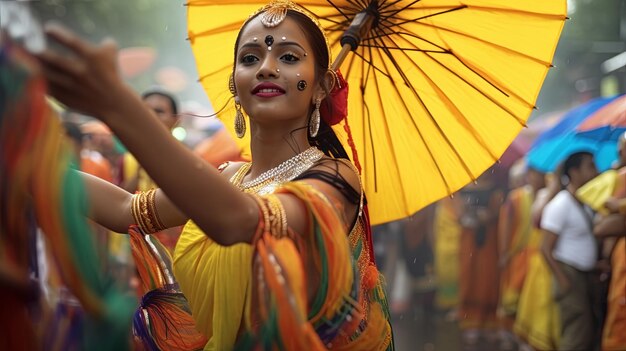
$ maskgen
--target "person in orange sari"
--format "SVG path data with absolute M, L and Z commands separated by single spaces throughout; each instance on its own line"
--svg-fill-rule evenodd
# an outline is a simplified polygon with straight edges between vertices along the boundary
M 594 235 L 605 241 L 617 240 L 610 251 L 610 260 L 611 274 L 607 299 L 607 309 L 602 332 L 602 339 L 601 343 L 603 351 L 616 351 L 626 349 L 626 217 L 626 168 L 622 167 L 618 172 L 613 197 L 606 202 L 605 206 L 611 213 L 597 222 L 594 227 Z M 621 145 L 623 145 L 623 138 L 621 138 Z
M 525 170 L 522 175 L 525 184 L 510 191 L 500 211 L 498 232 L 500 279 L 501 284 L 499 309 L 500 325 L 503 331 L 502 340 L 503 345 L 512 346 L 512 332 L 520 296 L 528 270 L 529 260 L 529 252 L 538 247 L 537 235 L 533 231 L 531 212 L 532 205 L 538 191 L 546 186 L 544 174 L 534 169 L 524 166 Z
M 492 342 L 496 340 L 497 319 L 496 315 L 499 297 L 498 248 L 497 243 L 498 219 L 499 209 L 503 200 L 503 192 L 499 189 L 494 174 L 489 169 L 478 179 L 477 183 L 466 187 L 458 193 L 464 199 L 465 207 L 460 223 L 462 227 L 460 251 L 459 313 L 459 320 L 460 326 L 463 331 L 463 339 L 468 344 L 476 344 L 481 337 L 486 337 L 488 341 Z
M 610 215 L 597 223 L 594 229 L 594 234 L 600 238 L 613 237 L 619 238 L 612 251 L 611 258 L 611 275 L 607 301 L 608 302 L 606 318 L 604 322 L 602 334 L 602 351 L 616 351 L 626 349 L 626 222 L 625 213 L 626 215 L 626 201 L 622 200 L 620 205 L 615 205 L 616 200 L 612 200 L 606 205 L 620 214 Z

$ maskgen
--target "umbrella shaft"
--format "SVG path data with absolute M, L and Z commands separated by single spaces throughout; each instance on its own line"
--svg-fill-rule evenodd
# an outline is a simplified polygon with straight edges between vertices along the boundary
M 337 56 L 332 64 L 331 69 L 335 71 L 337 71 L 338 70 L 350 51 L 352 50 L 352 48 L 350 44 L 347 44 L 343 45 L 341 50 L 339 54 Z

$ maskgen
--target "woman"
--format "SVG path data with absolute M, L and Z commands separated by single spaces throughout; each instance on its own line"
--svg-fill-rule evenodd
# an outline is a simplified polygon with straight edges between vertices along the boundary
M 73 57 L 64 57 L 49 51 L 40 55 L 52 94 L 68 106 L 98 117 L 107 124 L 137 158 L 161 189 L 135 195 L 90 177 L 85 177 L 91 200 L 90 217 L 116 231 L 124 231 L 135 222 L 144 233 L 187 223 L 174 252 L 174 270 L 183 292 L 189 301 L 197 327 L 210 339 L 205 349 L 232 349 L 237 342 L 244 348 L 281 346 L 293 350 L 326 348 L 376 350 L 393 348 L 381 281 L 371 256 L 371 243 L 366 239 L 367 219 L 362 209 L 363 197 L 358 175 L 331 129 L 320 117 L 320 108 L 337 78 L 329 69 L 330 55 L 323 31 L 313 16 L 293 3 L 278 0 L 262 8 L 243 25 L 235 44 L 235 61 L 230 87 L 237 107 L 236 130 L 240 135 L 246 132 L 243 111 L 250 117 L 252 163 L 230 163 L 220 173 L 175 141 L 135 94 L 123 83 L 115 68 L 116 46 L 110 42 L 93 46 L 60 29 L 51 29 L 49 34 L 73 52 Z
M 476 184 L 468 185 L 459 192 L 465 204 L 459 223 L 461 227 L 459 259 L 460 266 L 459 277 L 459 325 L 461 329 L 464 342 L 469 345 L 476 345 L 483 336 L 490 342 L 495 342 L 496 315 L 499 293 L 499 278 L 497 272 L 498 253 L 497 248 L 497 235 L 499 207 L 502 203 L 503 193 L 497 181 L 494 173 L 488 170 L 481 175 Z

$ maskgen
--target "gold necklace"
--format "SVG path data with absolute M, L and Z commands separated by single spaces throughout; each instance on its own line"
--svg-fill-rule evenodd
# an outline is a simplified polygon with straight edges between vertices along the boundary
M 231 183 L 245 192 L 263 195 L 271 193 L 281 184 L 290 181 L 294 179 L 312 166 L 324 156 L 323 152 L 315 147 L 311 147 L 306 150 L 294 156 L 278 165 L 264 172 L 256 178 L 243 183 L 243 179 L 247 174 L 252 166 L 251 162 L 243 164 L 237 172 L 230 179 Z

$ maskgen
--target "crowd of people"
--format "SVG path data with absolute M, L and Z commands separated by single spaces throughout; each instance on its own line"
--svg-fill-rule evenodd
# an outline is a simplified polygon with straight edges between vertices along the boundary
M 111 237 L 109 231 L 126 234 L 136 267 L 114 276 L 130 280 L 140 302 L 134 315 L 132 328 L 124 328 L 131 320 L 119 320 L 118 326 L 106 332 L 125 331 L 130 344 L 139 349 L 169 350 L 212 349 L 216 350 L 245 349 L 325 350 L 330 349 L 394 350 L 383 279 L 374 262 L 366 200 L 357 171 L 329 124 L 335 121 L 333 101 L 327 98 L 341 79 L 331 67 L 329 44 L 317 19 L 305 9 L 289 1 L 273 1 L 252 14 L 242 27 L 236 40 L 232 76 L 223 89 L 231 92 L 236 106 L 235 129 L 239 137 L 250 133 L 251 163 L 233 159 L 217 167 L 173 138 L 170 131 L 177 122 L 177 101 L 172 95 L 158 89 L 138 95 L 123 80 L 116 68 L 116 46 L 111 40 L 95 45 L 58 26 L 49 28 L 46 34 L 69 54 L 63 55 L 51 48 L 37 54 L 33 76 L 44 77 L 48 93 L 71 111 L 77 111 L 97 120 L 78 125 L 65 121 L 66 136 L 73 138 L 77 172 L 70 172 L 83 187 L 84 201 L 65 217 L 87 216 L 105 242 Z M 114 314 L 105 308 L 121 308 L 112 304 L 113 292 L 98 294 L 80 287 L 80 266 L 78 278 L 65 289 L 63 283 L 69 266 L 57 267 L 64 295 L 56 295 L 55 330 L 46 341 L 68 350 L 105 346 L 84 344 L 95 330 L 82 329 L 82 322 L 95 320 L 93 327 Z M 29 349 L 38 338 L 23 340 L 15 336 L 4 340 L 8 349 Z M 38 261 L 53 265 L 59 254 L 59 245 L 48 237 L 44 240 L 52 250 L 50 258 Z M 33 316 L 35 337 L 46 321 Z M 115 135 L 129 152 L 120 153 L 111 135 Z M 41 239 L 60 228 L 46 226 Z M 51 189 L 59 185 L 43 182 L 42 187 Z M 53 202 L 45 193 L 37 199 Z M 31 300 L 15 307 L 33 305 Z M 36 279 L 41 285 L 52 280 Z M 70 300 L 73 308 L 67 313 Z
M 180 104 L 173 94 L 157 87 L 138 94 L 124 82 L 116 68 L 116 46 L 111 40 L 95 45 L 58 26 L 46 32 L 69 56 L 50 49 L 36 55 L 31 73 L 41 78 L 48 93 L 67 108 L 61 116 L 65 139 L 71 144 L 72 171 L 85 196 L 66 208 L 61 225 L 75 216 L 88 219 L 102 267 L 124 292 L 139 300 L 133 317 L 119 323 L 124 347 L 151 350 L 258 350 L 391 350 L 395 348 L 385 280 L 379 270 L 389 272 L 389 288 L 393 287 L 398 259 L 415 282 L 413 300 L 429 308 L 426 315 L 436 307 L 458 323 L 465 344 L 471 346 L 485 341 L 502 349 L 553 350 L 626 350 L 626 136 L 620 140 L 615 190 L 600 210 L 589 206 L 577 191 L 598 175 L 591 152 L 570 154 L 557 173 L 548 175 L 526 166 L 514 167 L 507 183 L 492 168 L 452 197 L 436 202 L 403 221 L 373 228 L 377 242 L 373 242 L 360 174 L 330 125 L 337 122 L 331 97 L 345 83 L 332 67 L 328 40 L 315 16 L 292 1 L 273 1 L 250 16 L 237 35 L 232 73 L 223 89 L 233 94 L 236 136 L 250 135 L 251 160 L 246 160 L 224 130 L 192 149 L 173 138 L 171 131 L 180 122 Z M 72 240 L 70 236 L 51 238 L 42 224 L 31 243 L 36 260 L 22 262 L 44 297 L 24 297 L 25 287 L 15 283 L 9 271 L 0 270 L 1 293 L 24 318 L 15 321 L 14 329 L 33 324 L 32 338 L 8 337 L 0 342 L 0 349 L 29 349 L 47 344 L 60 349 L 89 349 L 83 324 L 89 317 L 114 315 L 95 307 L 94 301 L 114 300 L 109 290 L 99 295 L 77 289 L 80 274 L 69 273 L 61 255 L 72 256 L 53 240 Z M 53 200 L 45 191 L 55 188 L 51 180 L 37 183 L 35 199 Z M 29 208 L 24 223 L 37 228 L 42 213 Z M 396 239 L 398 255 L 390 258 L 383 246 Z M 49 324 L 43 301 L 53 306 L 52 330 L 43 330 Z M 2 203 L 23 204 L 30 195 L 21 194 Z M 3 323 L 11 316 L 0 313 Z
M 393 314 L 406 313 L 409 299 L 423 309 L 422 318 L 427 331 L 422 341 L 427 345 L 433 345 L 435 326 L 458 324 L 463 344 L 468 350 L 494 349 L 506 350 L 626 350 L 626 312 L 625 219 L 620 204 L 626 193 L 626 134 L 617 143 L 620 158 L 609 172 L 617 174 L 610 185 L 611 194 L 604 199 L 599 208 L 579 190 L 585 186 L 600 193 L 598 182 L 604 175 L 598 176 L 592 153 L 581 151 L 569 155 L 554 174 L 545 174 L 531 167 L 522 158 L 508 170 L 508 179 L 497 174 L 503 170 L 495 168 L 451 198 L 446 198 L 405 220 L 375 228 L 387 236 L 375 238 L 381 253 L 379 258 L 391 282 L 397 269 L 396 260 L 402 261 L 410 278 L 410 284 L 390 284 Z M 409 294 L 392 291 L 408 286 Z M 388 237 L 395 232 L 399 234 L 395 243 Z M 437 315 L 449 324 L 437 324 Z M 426 296 L 430 294 L 430 299 L 415 299 L 416 295 Z M 420 282 L 432 282 L 426 290 Z M 419 252 L 411 252 L 411 248 L 421 248 Z M 402 249 L 389 249 L 395 245 Z

